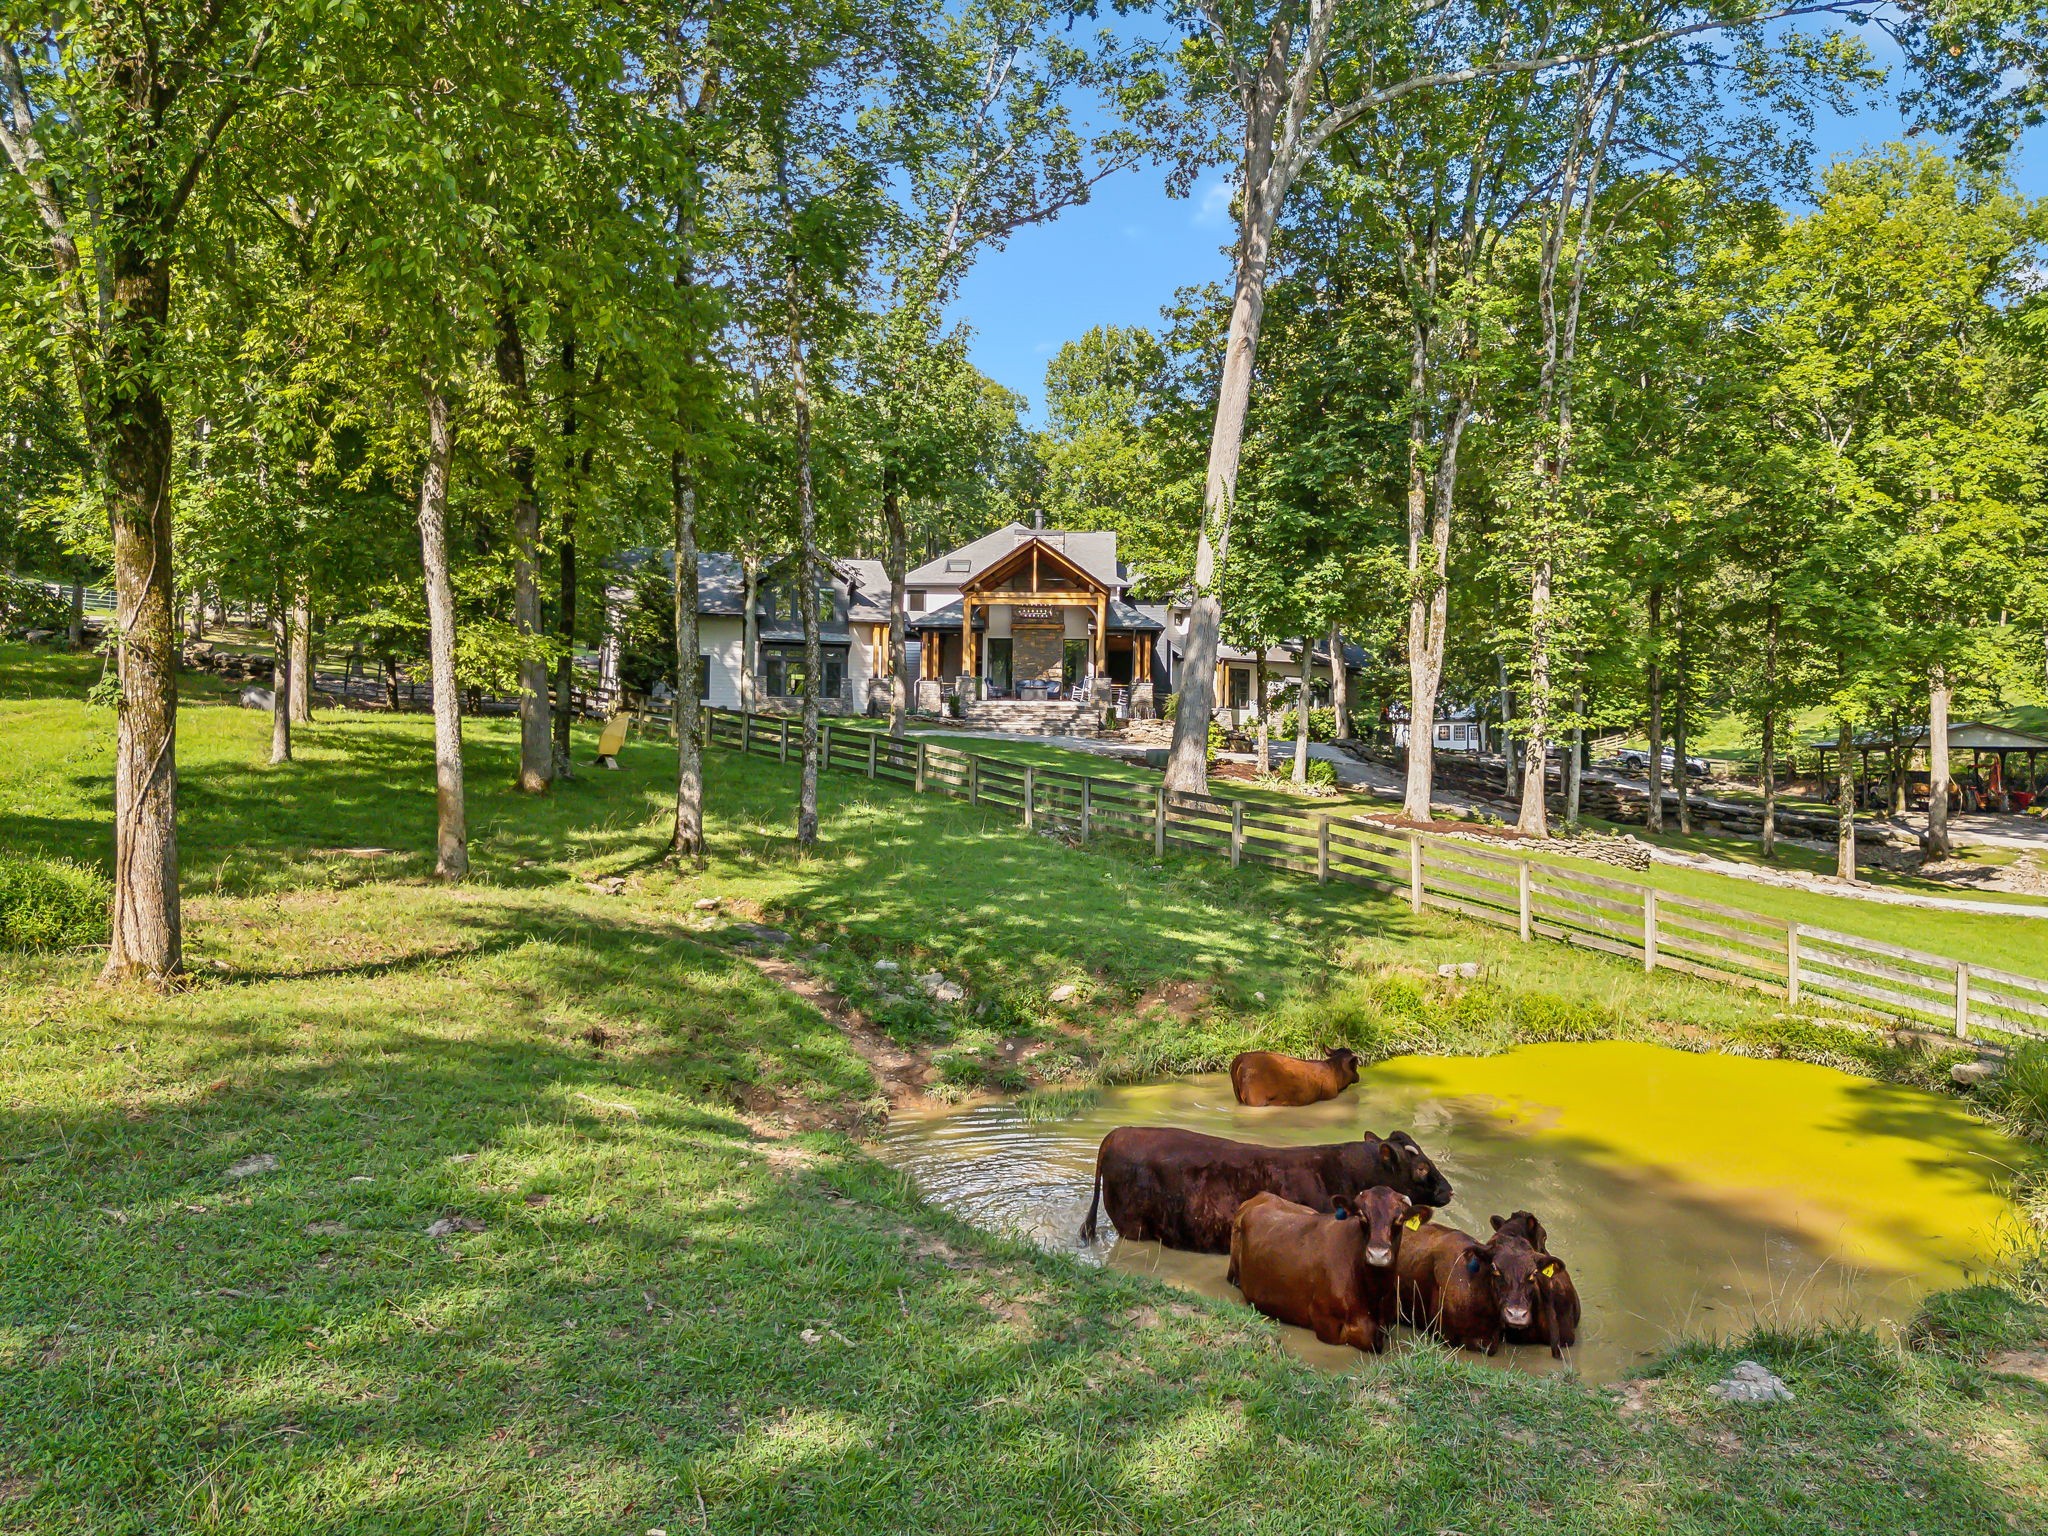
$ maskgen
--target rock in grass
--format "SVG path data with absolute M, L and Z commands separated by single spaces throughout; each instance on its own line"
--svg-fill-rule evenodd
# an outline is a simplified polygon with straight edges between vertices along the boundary
M 258 1153 L 242 1159 L 230 1165 L 225 1171 L 225 1176 L 234 1179 L 242 1179 L 275 1171 L 280 1165 L 279 1159 L 271 1153 Z
M 1959 1063 L 1951 1067 L 1950 1074 L 1952 1081 L 1959 1086 L 1972 1087 L 1991 1081 L 2003 1074 L 2003 1064 L 1987 1058 L 1972 1062 Z
M 1437 975 L 1444 978 L 1475 979 L 1482 973 L 1479 962 L 1465 962 L 1441 964 L 1437 969 Z
M 947 979 L 940 973 L 933 971 L 916 978 L 918 984 L 932 1000 L 941 1003 L 954 1003 L 964 999 L 964 989 L 958 984 Z
M 899 963 L 890 959 L 884 958 L 875 960 L 873 968 L 876 972 L 893 973 L 900 970 Z
M 1761 1363 L 1751 1360 L 1744 1360 L 1737 1363 L 1726 1378 L 1708 1389 L 1710 1395 L 1731 1403 L 1758 1404 L 1793 1400 L 1794 1395 L 1785 1383 Z
M 486 1229 L 481 1221 L 465 1215 L 450 1213 L 437 1220 L 426 1229 L 426 1234 L 431 1238 L 443 1238 L 466 1232 L 480 1232 Z
M 792 940 L 788 932 L 756 923 L 747 922 L 734 925 L 734 931 L 744 941 L 780 946 L 789 944 Z
M 706 897 L 696 900 L 693 904 L 695 910 L 702 911 L 709 911 L 717 909 L 720 903 L 718 899 Z
M 1063 983 L 1052 990 L 1048 995 L 1048 1001 L 1053 1004 L 1061 1004 L 1072 1000 L 1077 996 L 1078 988 L 1075 983 Z

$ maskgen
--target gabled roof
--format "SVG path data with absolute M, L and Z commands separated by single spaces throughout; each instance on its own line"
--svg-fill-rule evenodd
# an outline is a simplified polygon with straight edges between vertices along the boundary
M 1035 530 L 1015 521 L 1004 528 L 978 538 L 911 571 L 906 578 L 908 586 L 958 588 L 1016 549 L 1020 543 L 1036 538 L 1061 554 L 1101 584 L 1119 590 L 1128 585 L 1128 573 L 1117 557 L 1115 532 L 1107 531 Z
M 2029 751 L 2048 752 L 2048 738 L 1982 722 L 1953 722 L 1948 729 L 1948 743 L 1951 751 Z M 1873 730 L 1860 733 L 1852 738 L 1852 748 L 1882 750 L 1892 747 L 1895 738 L 1887 732 Z M 1897 744 L 1910 748 L 1925 748 L 1929 742 L 1926 726 L 1917 726 L 1900 733 Z M 1834 751 L 1839 743 L 1834 735 L 1810 737 L 1806 744 L 1811 749 Z

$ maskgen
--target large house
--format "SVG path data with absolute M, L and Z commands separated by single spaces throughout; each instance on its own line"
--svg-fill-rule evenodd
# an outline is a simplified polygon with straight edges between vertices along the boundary
M 906 658 L 919 711 L 941 712 L 953 696 L 967 709 L 993 702 L 1058 706 L 1068 715 L 1110 708 L 1145 715 L 1166 682 L 1156 640 L 1168 623 L 1165 608 L 1139 608 L 1125 599 L 1132 575 L 1117 557 L 1114 533 L 1036 530 L 1014 523 L 919 566 L 905 577 Z M 824 654 L 821 699 L 828 710 L 863 712 L 886 706 L 890 590 L 880 561 L 833 558 L 818 596 Z M 743 564 L 731 554 L 699 555 L 699 643 L 703 664 L 701 696 L 716 707 L 739 708 L 743 697 L 746 580 Z M 756 582 L 754 678 L 757 707 L 792 707 L 803 693 L 803 639 L 796 557 L 786 555 L 762 567 Z M 600 660 L 601 683 L 613 689 L 621 682 L 618 616 L 634 594 L 623 582 L 607 593 L 614 620 Z M 643 551 L 623 562 L 630 570 L 673 559 L 666 551 Z
M 956 699 L 963 716 L 1018 726 L 1068 728 L 1108 710 L 1139 717 L 1151 715 L 1177 680 L 1186 623 L 1185 608 L 1132 603 L 1127 596 L 1135 576 L 1119 557 L 1114 532 L 1042 530 L 1013 523 L 917 566 L 905 578 L 906 660 L 918 712 L 941 713 Z M 818 597 L 824 652 L 821 697 L 827 709 L 860 713 L 886 708 L 890 586 L 879 560 L 833 559 Z M 729 554 L 699 554 L 698 605 L 703 698 L 716 707 L 740 708 L 743 700 L 746 578 L 741 561 Z M 803 640 L 794 555 L 766 563 L 756 576 L 755 707 L 793 708 L 803 693 Z M 1250 719 L 1256 656 L 1224 647 L 1215 678 L 1217 703 L 1228 720 Z M 610 689 L 621 683 L 618 615 L 633 598 L 632 587 L 619 583 L 607 594 L 614 620 L 601 659 L 601 682 Z M 1298 651 L 1277 648 L 1268 655 L 1269 690 L 1299 675 Z M 673 559 L 666 551 L 642 551 L 623 562 L 630 569 Z M 1328 642 L 1319 641 L 1314 665 L 1327 698 Z M 1365 659 L 1356 647 L 1347 647 L 1347 665 L 1355 671 Z

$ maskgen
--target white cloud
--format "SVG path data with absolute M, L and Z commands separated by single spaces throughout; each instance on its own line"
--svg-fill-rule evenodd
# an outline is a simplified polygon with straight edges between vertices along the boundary
M 1198 227 L 1222 228 L 1229 224 L 1231 216 L 1231 204 L 1235 189 L 1230 180 L 1220 177 L 1201 186 L 1195 198 L 1195 208 L 1190 221 Z

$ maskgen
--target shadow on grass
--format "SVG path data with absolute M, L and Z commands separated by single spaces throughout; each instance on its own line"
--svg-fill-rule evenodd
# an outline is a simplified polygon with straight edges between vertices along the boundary
M 900 1180 L 830 1136 L 765 1144 L 747 1126 L 755 1093 L 841 1105 L 870 1091 L 868 1070 L 832 1026 L 739 961 L 687 941 L 664 909 L 694 889 L 646 875 L 653 900 L 611 911 L 562 879 L 643 859 L 665 839 L 666 752 L 636 745 L 624 771 L 524 802 L 490 782 L 511 763 L 504 732 L 479 731 L 473 816 L 484 879 L 466 891 L 378 882 L 331 894 L 317 848 L 356 842 L 422 847 L 432 827 L 423 729 L 317 729 L 290 770 L 251 766 L 241 723 L 223 711 L 189 832 L 201 883 L 220 890 L 219 942 L 275 975 L 171 996 L 78 993 L 10 1033 L 0 1074 L 0 1506 L 0 1528 L 56 1532 L 478 1532 L 1312 1529 L 1611 1531 L 1647 1528 L 1989 1532 L 2041 1524 L 2040 1488 L 1931 1433 L 1897 1362 L 1857 1335 L 1826 1360 L 1783 1346 L 1800 1401 L 1759 1421 L 1700 1397 L 1726 1353 L 1683 1358 L 1670 1385 L 1682 1411 L 1624 1426 L 1609 1403 L 1571 1383 L 1499 1378 L 1427 1353 L 1375 1367 L 1366 1384 L 1302 1370 L 1246 1311 L 1183 1304 L 1146 1285 L 977 1237 L 917 1206 Z M 785 784 L 714 758 L 714 871 L 774 903 L 800 874 L 805 913 L 874 945 L 914 942 L 1005 979 L 1051 966 L 1102 965 L 1130 984 L 1194 971 L 1239 988 L 1318 964 L 1338 926 L 1402 936 L 1412 919 L 1388 903 L 1363 913 L 1253 873 L 1064 853 L 966 808 L 828 779 L 826 852 L 790 863 Z M 399 957 L 365 965 L 294 959 L 359 919 Z M 454 1215 L 482 1226 L 433 1239 L 428 1224 Z M 227 1169 L 261 1153 L 278 1167 L 237 1180 Z

